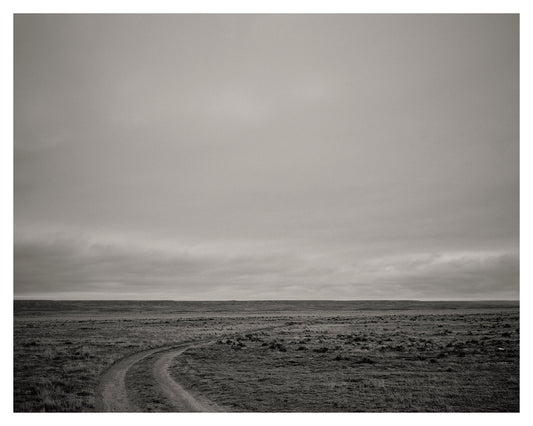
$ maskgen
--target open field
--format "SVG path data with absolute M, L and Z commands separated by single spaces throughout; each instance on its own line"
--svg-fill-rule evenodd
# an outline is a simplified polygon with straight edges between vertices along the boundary
M 16 301 L 14 328 L 14 411 L 350 411 L 519 411 L 519 310 L 517 302 L 327 302 L 68 302 Z

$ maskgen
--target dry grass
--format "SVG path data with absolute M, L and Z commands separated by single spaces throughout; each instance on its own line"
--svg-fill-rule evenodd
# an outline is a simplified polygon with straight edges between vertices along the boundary
M 87 319 L 84 302 L 78 302 L 78 310 L 43 310 L 31 315 L 21 309 L 15 311 L 14 337 L 14 412 L 78 412 L 95 411 L 95 391 L 98 380 L 103 371 L 120 358 L 144 349 L 209 337 L 215 337 L 225 333 L 238 331 L 254 326 L 259 327 L 276 320 L 265 318 L 250 319 L 241 317 L 217 318 L 201 318 L 194 312 L 161 312 L 158 308 L 147 309 L 144 315 L 129 312 L 130 305 L 121 303 L 111 311 L 111 315 L 91 312 L 92 317 Z M 46 309 L 51 302 L 42 302 Z
M 425 311 L 416 311 L 421 306 L 412 302 L 386 303 L 362 302 L 358 305 L 342 302 L 310 302 L 298 304 L 289 302 L 225 303 L 110 302 L 106 303 L 60 302 L 15 303 L 14 342 L 14 411 L 94 411 L 95 389 L 102 372 L 120 358 L 143 349 L 209 337 L 220 340 L 218 344 L 192 350 L 176 360 L 174 373 L 190 390 L 203 393 L 220 405 L 239 411 L 518 411 L 518 366 L 518 308 L 504 305 L 460 305 L 428 304 Z M 151 385 L 150 358 L 132 367 L 126 378 L 133 399 L 143 410 L 165 411 L 169 408 Z M 282 329 L 252 333 L 245 330 L 285 323 Z
M 390 315 L 316 320 L 307 324 L 267 333 L 222 340 L 213 346 L 188 350 L 184 356 L 176 359 L 172 369 L 175 377 L 194 391 L 204 394 L 217 403 L 239 411 L 296 411 L 403 412 L 407 411 L 468 412 L 519 411 L 519 342 L 517 313 L 502 313 L 472 314 L 458 313 L 443 315 Z

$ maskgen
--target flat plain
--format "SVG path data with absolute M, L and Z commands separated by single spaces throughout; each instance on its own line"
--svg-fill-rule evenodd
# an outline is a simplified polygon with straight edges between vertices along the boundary
M 99 411 L 226 411 L 254 412 L 519 412 L 519 302 L 311 301 L 225 302 L 121 301 L 15 301 L 14 306 L 14 412 L 65 411 L 76 412 Z

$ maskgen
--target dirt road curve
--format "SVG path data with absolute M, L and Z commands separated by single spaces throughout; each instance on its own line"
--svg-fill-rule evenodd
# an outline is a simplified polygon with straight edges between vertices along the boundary
M 202 396 L 194 396 L 173 379 L 168 372 L 170 364 L 174 358 L 189 348 L 212 343 L 216 340 L 211 338 L 181 344 L 150 349 L 138 352 L 121 359 L 110 367 L 101 377 L 96 390 L 95 405 L 95 412 L 139 412 L 143 411 L 142 407 L 135 406 L 128 398 L 126 386 L 126 375 L 129 369 L 135 364 L 149 356 L 156 355 L 152 370 L 152 374 L 156 385 L 165 396 L 168 404 L 178 412 L 198 412 L 227 411 Z M 278 325 L 248 330 L 245 332 L 257 332 L 271 330 L 282 327 Z
M 218 407 L 212 402 L 200 397 L 195 398 L 170 376 L 168 369 L 173 359 L 184 351 L 186 348 L 162 352 L 153 367 L 153 375 L 159 388 L 161 389 L 174 409 L 178 412 L 204 412 L 219 411 Z
M 189 348 L 207 342 L 202 340 L 198 342 L 169 347 L 160 347 L 139 352 L 126 357 L 115 363 L 103 374 L 97 387 L 95 407 L 97 412 L 137 412 L 142 411 L 142 407 L 137 407 L 128 400 L 125 378 L 128 370 L 135 364 L 145 358 L 154 354 L 159 357 L 156 361 L 153 368 L 153 374 L 156 382 L 167 398 L 170 405 L 178 411 L 186 412 L 203 411 L 216 411 L 216 406 L 206 401 L 200 401 L 195 398 L 180 385 L 173 380 L 168 371 L 169 366 L 173 358 Z

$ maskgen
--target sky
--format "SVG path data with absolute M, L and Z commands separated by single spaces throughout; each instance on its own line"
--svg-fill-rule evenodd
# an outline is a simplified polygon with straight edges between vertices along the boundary
M 321 299 L 415 299 L 424 300 L 519 299 L 519 15 L 342 15 L 14 15 L 14 297 L 32 299 L 141 299 L 202 300 Z

